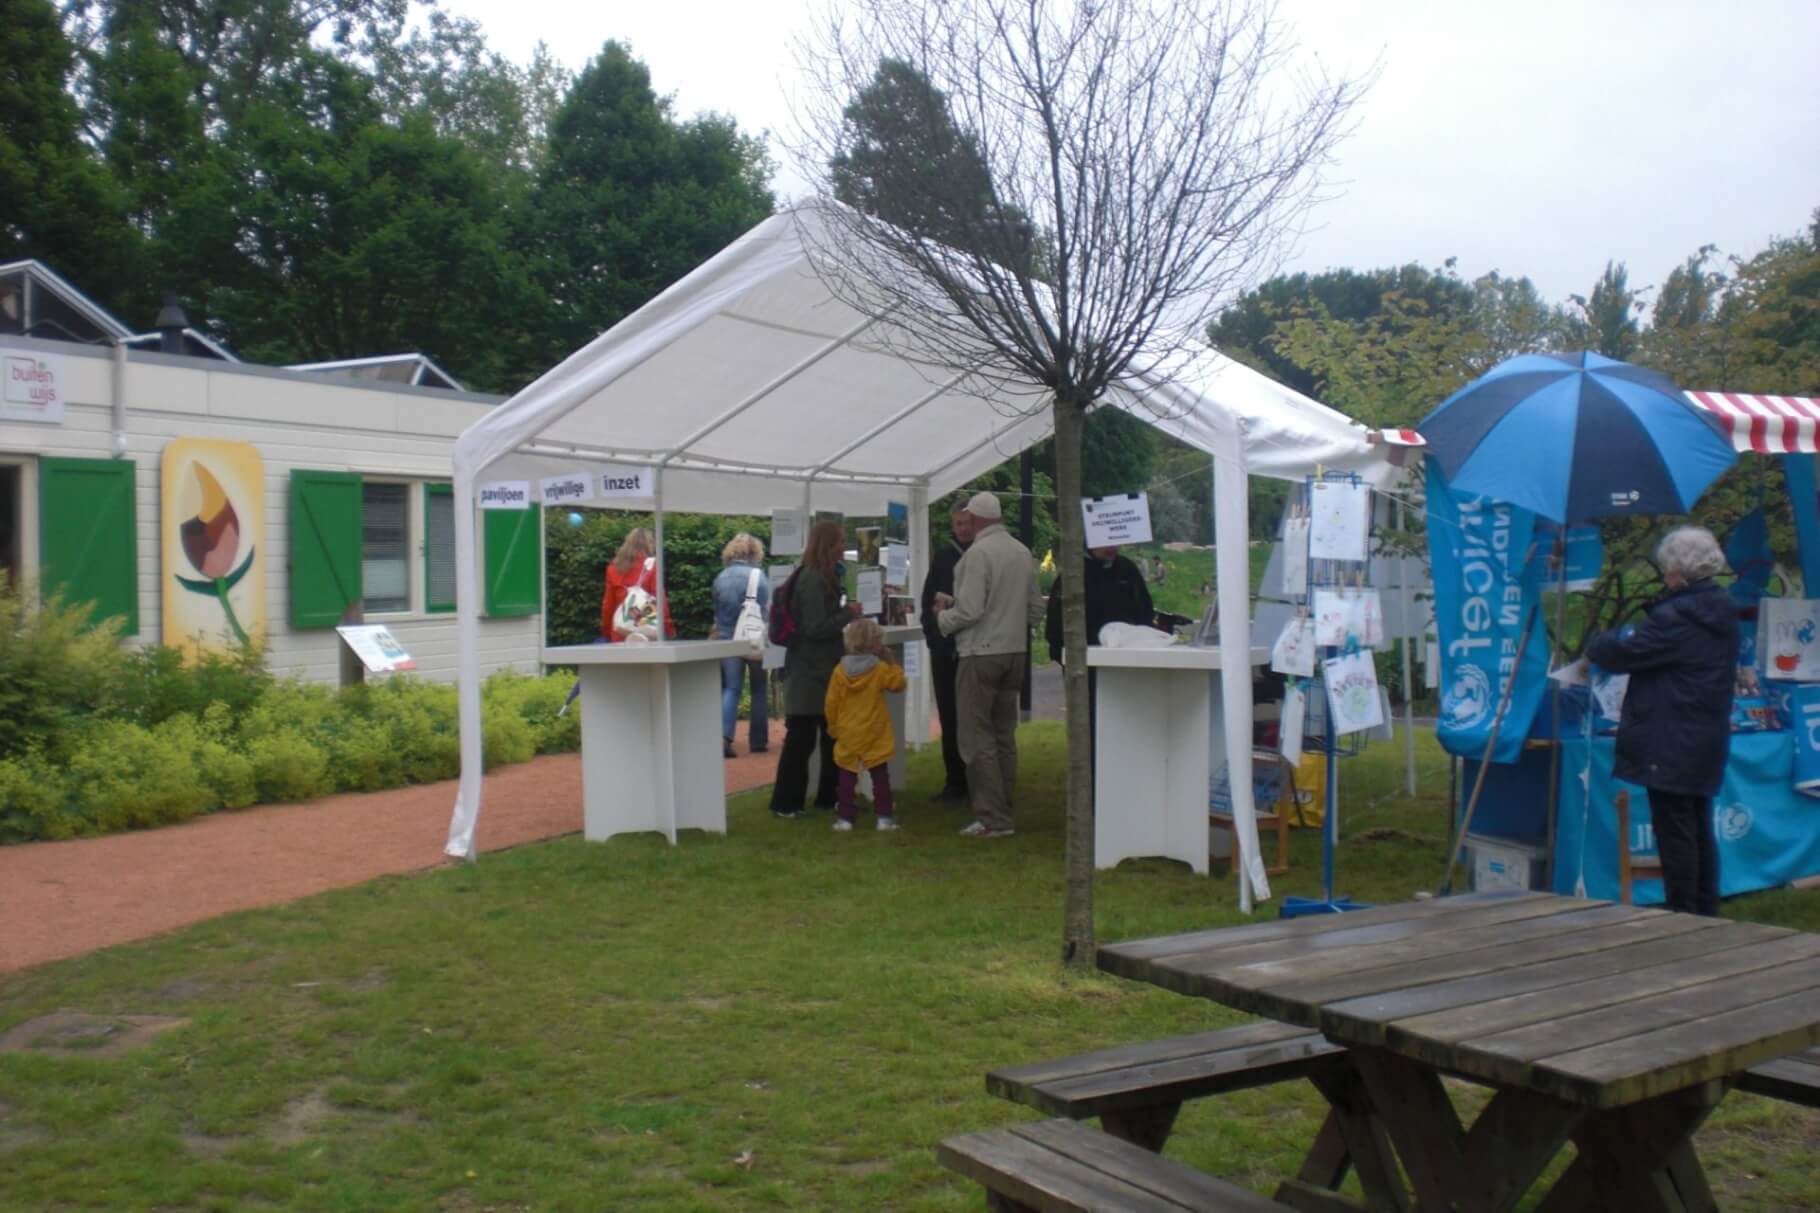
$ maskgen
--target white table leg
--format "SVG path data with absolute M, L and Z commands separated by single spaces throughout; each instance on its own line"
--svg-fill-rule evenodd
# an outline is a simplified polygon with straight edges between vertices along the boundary
M 902 791 L 906 782 L 906 753 L 909 741 L 906 731 L 907 702 L 914 688 L 907 687 L 903 693 L 890 693 L 885 696 L 890 721 L 897 744 L 888 763 L 889 785 L 894 792 Z M 902 667 L 904 650 L 902 645 L 894 645 L 892 649 L 893 659 Z
M 1209 871 L 1208 776 L 1209 683 L 1205 672 L 1102 668 L 1098 671 L 1095 866 L 1109 868 L 1128 857 L 1159 856 L 1181 860 L 1203 875 Z
M 600 842 L 622 833 L 659 831 L 673 843 L 680 828 L 726 832 L 723 760 L 720 755 L 718 664 L 711 662 L 690 662 L 673 665 L 587 665 L 581 666 L 584 838 Z

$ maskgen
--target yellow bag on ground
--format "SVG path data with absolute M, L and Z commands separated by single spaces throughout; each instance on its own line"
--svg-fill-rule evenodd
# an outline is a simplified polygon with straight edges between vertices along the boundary
M 1277 811 L 1285 816 L 1292 828 L 1318 828 L 1324 824 L 1325 812 L 1326 755 L 1320 752 L 1305 752 L 1294 771 L 1294 788 L 1284 786 L 1279 795 Z

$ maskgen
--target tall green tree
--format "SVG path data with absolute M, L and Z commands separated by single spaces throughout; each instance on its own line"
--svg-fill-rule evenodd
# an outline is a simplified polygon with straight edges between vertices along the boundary
M 436 133 L 428 116 L 412 113 L 397 121 L 385 121 L 368 77 L 342 62 L 324 59 L 314 82 L 294 95 L 246 110 L 234 148 L 246 162 L 256 164 L 267 187 L 243 200 L 239 209 L 243 266 L 237 285 L 214 296 L 216 314 L 236 348 L 255 361 L 288 362 L 410 351 L 427 353 L 473 388 L 503 392 L 517 386 L 507 368 L 523 337 L 510 321 L 526 306 L 529 288 L 521 265 L 508 251 L 506 199 L 492 165 L 459 141 Z
M 142 268 L 139 234 L 127 224 L 126 197 L 82 134 L 82 114 L 71 92 L 77 69 L 76 50 L 61 30 L 55 8 L 46 0 L 0 0 L 0 113 L 6 116 L 0 127 L 0 261 L 36 257 L 110 304 L 122 296 Z
M 770 164 L 762 144 L 725 116 L 707 115 L 683 123 L 673 119 L 670 102 L 655 94 L 647 68 L 623 45 L 612 41 L 577 78 L 551 123 L 546 158 L 533 186 L 521 236 L 547 305 L 528 342 L 520 374 L 534 376 L 617 322 L 771 213 Z
M 1279 275 L 1242 294 L 1208 325 L 1208 338 L 1219 351 L 1260 371 L 1301 393 L 1313 396 L 1316 383 L 1314 374 L 1275 347 L 1276 325 L 1319 308 L 1333 322 L 1360 323 L 1384 312 L 1387 298 L 1397 300 L 1408 313 L 1443 317 L 1471 310 L 1473 290 L 1454 273 L 1451 260 L 1438 272 L 1415 263 L 1367 271 L 1339 268 L 1316 274 Z
M 1602 274 L 1588 295 L 1570 295 L 1570 301 L 1581 314 L 1570 323 L 1569 335 L 1574 345 L 1620 360 L 1631 360 L 1638 350 L 1641 334 L 1639 318 L 1645 306 L 1642 296 L 1645 292 L 1629 287 L 1627 267 L 1623 263 L 1608 260 Z

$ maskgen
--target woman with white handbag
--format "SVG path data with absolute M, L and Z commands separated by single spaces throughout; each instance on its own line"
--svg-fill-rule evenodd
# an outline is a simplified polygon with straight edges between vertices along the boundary
M 746 641 L 752 646 L 749 655 L 721 659 L 723 756 L 735 758 L 734 740 L 739 704 L 749 682 L 750 706 L 747 740 L 749 753 L 764 753 L 768 748 L 769 728 L 766 672 L 763 666 L 771 589 L 762 567 L 765 553 L 763 544 L 753 536 L 741 531 L 728 542 L 722 552 L 723 568 L 712 585 L 714 616 L 713 636 Z

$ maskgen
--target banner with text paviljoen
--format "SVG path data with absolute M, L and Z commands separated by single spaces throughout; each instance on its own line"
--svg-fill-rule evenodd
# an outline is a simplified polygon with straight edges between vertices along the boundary
M 1427 470 L 1427 520 L 1441 666 L 1441 704 L 1436 736 L 1449 753 L 1482 758 L 1507 684 L 1515 677 L 1491 761 L 1515 762 L 1544 696 L 1549 646 L 1540 612 L 1532 609 L 1540 595 L 1540 574 L 1530 556 L 1536 525 L 1532 512 L 1488 499 L 1454 494 L 1431 458 Z M 1518 670 L 1516 658 L 1526 620 L 1532 633 Z

